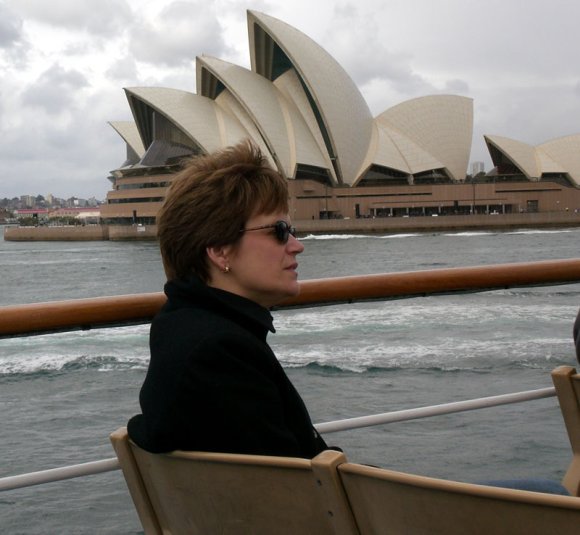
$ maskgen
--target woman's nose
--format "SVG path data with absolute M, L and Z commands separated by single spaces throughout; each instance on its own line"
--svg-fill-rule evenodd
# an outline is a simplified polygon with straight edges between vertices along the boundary
M 288 244 L 288 248 L 291 253 L 294 254 L 299 254 L 303 252 L 304 250 L 304 246 L 300 240 L 293 236 L 289 236 Z

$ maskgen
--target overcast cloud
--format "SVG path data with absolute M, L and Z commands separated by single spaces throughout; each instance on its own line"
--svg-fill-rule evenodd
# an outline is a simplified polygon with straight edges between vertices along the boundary
M 132 119 L 122 87 L 162 86 L 195 91 L 195 56 L 206 54 L 249 67 L 246 8 L 262 11 L 295 26 L 326 49 L 351 75 L 375 115 L 408 99 L 429 94 L 452 93 L 474 98 L 474 141 L 470 160 L 484 161 L 488 170 L 492 165 L 483 140 L 483 134 L 503 135 L 533 144 L 580 132 L 580 32 L 576 29 L 580 18 L 580 3 L 575 0 L 325 0 L 311 1 L 161 0 L 0 0 L 0 198 L 31 194 L 105 198 L 109 185 L 107 174 L 125 160 L 125 144 L 106 121 Z

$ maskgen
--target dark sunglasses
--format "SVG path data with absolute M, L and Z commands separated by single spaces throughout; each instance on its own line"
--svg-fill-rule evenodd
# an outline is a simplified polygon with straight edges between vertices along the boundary
M 294 238 L 296 235 L 296 231 L 295 227 L 291 226 L 285 221 L 282 220 L 270 225 L 266 225 L 252 228 L 241 229 L 239 233 L 250 231 L 272 228 L 274 229 L 274 235 L 277 241 L 281 244 L 286 244 L 291 234 Z

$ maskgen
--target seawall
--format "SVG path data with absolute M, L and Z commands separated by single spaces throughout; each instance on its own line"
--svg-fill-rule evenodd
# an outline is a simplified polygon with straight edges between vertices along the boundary
M 101 241 L 105 240 L 122 241 L 154 240 L 156 237 L 156 226 L 119 226 L 97 225 L 88 225 L 90 226 L 34 227 L 17 227 L 9 226 L 4 228 L 4 241 Z
M 299 220 L 293 222 L 301 235 L 315 233 L 345 233 L 354 232 L 365 233 L 388 232 L 394 233 L 407 232 L 426 232 L 471 230 L 529 228 L 558 228 L 580 226 L 580 212 L 556 212 L 486 215 L 445 216 L 433 217 L 395 217 L 368 219 Z M 4 227 L 4 237 L 5 241 L 96 241 L 100 240 L 123 241 L 156 240 L 156 225 L 149 226 L 91 225 L 93 226 L 47 227 Z
M 70 226 L 48 227 L 41 226 L 37 227 L 22 227 L 8 226 L 4 228 L 4 237 L 5 241 L 93 241 L 108 240 L 108 231 L 107 226 L 95 225 L 89 226 Z

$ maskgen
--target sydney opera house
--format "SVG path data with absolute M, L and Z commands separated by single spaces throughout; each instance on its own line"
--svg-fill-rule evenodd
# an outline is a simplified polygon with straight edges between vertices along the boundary
M 536 146 L 492 134 L 484 137 L 495 168 L 487 174 L 467 175 L 473 132 L 473 100 L 462 96 L 432 95 L 405 101 L 374 117 L 357 87 L 337 61 L 307 36 L 282 21 L 258 12 L 248 11 L 251 70 L 206 55 L 196 58 L 196 93 L 166 88 L 145 87 L 125 89 L 134 121 L 110 123 L 127 144 L 126 161 L 108 177 L 113 184 L 101 213 L 105 223 L 151 225 L 183 157 L 207 153 L 249 137 L 260 146 L 271 162 L 289 181 L 292 219 L 299 220 L 465 214 L 507 214 L 563 210 L 580 211 L 580 135 L 567 136 Z

